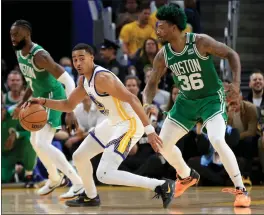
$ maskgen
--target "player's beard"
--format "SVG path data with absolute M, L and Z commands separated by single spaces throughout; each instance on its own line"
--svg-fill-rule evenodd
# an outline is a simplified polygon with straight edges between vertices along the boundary
M 26 43 L 26 39 L 25 38 L 23 39 L 15 46 L 13 46 L 13 47 L 16 51 L 21 50 L 25 47 Z

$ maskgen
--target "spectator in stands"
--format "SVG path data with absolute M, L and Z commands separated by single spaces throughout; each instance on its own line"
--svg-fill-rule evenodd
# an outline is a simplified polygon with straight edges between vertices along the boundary
M 33 170 L 35 165 L 36 159 L 36 154 L 31 145 L 30 140 L 30 133 L 22 128 L 18 120 L 12 120 L 12 112 L 14 111 L 15 105 L 8 107 L 4 106 L 4 102 L 2 100 L 1 111 L 1 141 L 2 145 L 1 160 L 2 163 L 1 168 L 1 182 L 6 183 L 24 181 L 25 183 L 25 187 L 28 188 L 33 187 Z M 19 163 L 21 168 L 14 168 Z M 24 168 L 22 172 L 22 164 Z
M 170 111 L 174 104 L 179 93 L 179 90 L 177 86 L 175 85 L 173 85 L 170 93 L 170 98 L 167 104 L 166 105 L 162 105 L 160 108 L 162 109 L 160 110 L 166 111 L 168 111 L 166 112 Z
M 7 93 L 3 95 L 3 100 L 5 104 L 5 105 L 9 106 L 13 105 L 17 103 L 21 100 L 23 93 L 23 81 L 22 74 L 19 72 L 15 70 L 13 70 L 8 74 L 7 83 L 8 89 L 9 89 Z
M 68 57 L 62 57 L 59 62 L 61 66 L 66 67 L 72 67 L 72 63 L 70 58 Z
M 150 10 L 150 6 L 149 3 L 141 3 L 139 11 L 139 15 L 137 21 L 124 25 L 120 33 L 120 38 L 122 42 L 122 46 L 123 52 L 129 56 L 131 58 L 133 58 L 137 50 L 143 46 L 145 40 L 150 37 L 157 38 L 155 31 L 149 23 Z
M 155 57 L 159 50 L 157 41 L 156 40 L 152 38 L 149 38 L 145 40 L 142 48 L 138 50 L 135 56 L 132 60 L 132 64 L 135 66 L 137 75 L 138 76 L 140 80 L 144 80 L 144 74 L 143 70 L 146 65 L 150 65 L 151 66 L 153 65 L 153 61 Z M 145 85 L 144 83 L 141 87 L 142 91 L 144 89 Z
M 158 20 L 156 17 L 157 10 L 162 6 L 166 4 L 167 4 L 168 0 L 155 0 L 155 5 L 157 9 L 156 11 L 151 14 L 150 19 L 150 23 L 155 30 L 156 28 L 156 24 Z
M 124 83 L 125 78 L 127 74 L 127 72 L 126 68 L 119 63 L 116 59 L 116 55 L 118 48 L 121 48 L 116 43 L 107 39 L 104 39 L 104 41 L 100 49 L 100 54 L 103 61 L 101 65 L 108 69 L 112 72 Z
M 166 91 L 159 88 L 158 88 L 157 92 L 153 100 L 153 103 L 157 105 L 159 108 L 164 105 L 168 104 L 170 97 L 170 93 Z M 150 77 L 150 75 L 152 71 L 153 68 L 149 66 L 147 66 L 144 68 L 145 80 L 145 84 L 147 83 Z
M 77 119 L 79 126 L 79 127 L 76 133 L 72 136 L 65 142 L 65 146 L 70 150 L 71 155 L 72 155 L 74 151 L 78 148 L 81 143 L 85 138 L 88 134 L 88 132 L 105 119 L 104 115 L 100 113 L 95 104 L 95 103 L 92 102 L 91 98 L 87 95 L 80 105 L 79 103 L 75 109 L 75 115 Z
M 247 100 L 252 103 L 256 105 L 257 107 L 264 106 L 264 95 L 263 91 L 264 85 L 264 78 L 263 74 L 260 70 L 256 69 L 256 71 L 255 69 L 251 75 L 250 74 L 250 79 L 249 86 L 251 89 L 251 91 L 248 95 Z
M 257 111 L 256 106 L 246 101 L 242 100 L 242 95 L 236 100 L 232 100 L 228 105 L 228 124 L 234 128 L 238 128 L 240 135 L 240 140 L 238 145 L 234 148 L 234 152 L 237 157 L 243 157 L 246 161 L 246 165 L 242 173 L 243 179 L 245 184 L 251 185 L 250 177 L 252 169 L 253 154 L 254 146 L 255 148 L 253 138 L 255 137 L 257 129 Z
M 258 150 L 259 158 L 261 166 L 261 180 L 263 185 L 264 179 L 264 119 L 262 119 L 262 122 L 260 128 L 261 126 L 261 136 L 258 141 Z M 264 118 L 262 115 L 261 118 Z
M 185 13 L 187 17 L 187 23 L 188 25 L 189 23 L 191 32 L 196 33 L 201 33 L 200 18 L 199 12 L 197 11 L 196 6 L 196 0 L 184 0 Z
M 116 22 L 116 34 L 118 37 L 121 30 L 124 25 L 132 22 L 137 20 L 138 18 L 138 4 L 136 0 L 125 0 L 124 9 L 118 14 Z
M 60 64 L 65 70 L 73 79 L 76 83 L 77 74 L 76 73 L 74 74 L 72 66 L 72 62 L 70 58 L 68 57 L 62 57 L 59 62 Z
M 142 94 L 140 92 L 140 81 L 138 77 L 133 75 L 128 75 L 130 76 L 126 76 L 124 84 L 127 89 L 133 94 L 137 96 L 141 102 L 142 104 Z

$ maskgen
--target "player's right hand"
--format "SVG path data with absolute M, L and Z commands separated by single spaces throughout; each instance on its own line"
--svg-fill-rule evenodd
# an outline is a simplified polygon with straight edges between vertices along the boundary
M 148 137 L 148 141 L 149 143 L 152 147 L 155 152 L 159 152 L 163 145 L 162 140 L 160 138 L 156 133 L 157 132 L 154 132 L 150 134 L 146 137 Z

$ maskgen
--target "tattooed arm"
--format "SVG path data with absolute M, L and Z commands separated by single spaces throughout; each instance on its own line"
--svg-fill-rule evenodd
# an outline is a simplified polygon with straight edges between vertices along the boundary
M 207 35 L 203 34 L 199 35 L 197 35 L 197 47 L 199 51 L 202 55 L 211 54 L 218 57 L 222 58 L 227 59 L 231 68 L 232 72 L 233 79 L 232 84 L 230 87 L 230 91 L 234 91 L 233 92 L 238 90 L 237 94 L 239 91 L 241 81 L 241 67 L 239 55 L 234 50 L 222 43 L 215 40 L 211 37 Z
M 158 85 L 162 76 L 165 74 L 166 70 L 166 68 L 163 50 L 162 48 L 157 54 L 154 59 L 153 64 L 153 70 L 152 70 L 150 78 L 146 85 L 146 86 L 143 92 L 143 104 L 151 104 L 155 96 L 157 91 Z

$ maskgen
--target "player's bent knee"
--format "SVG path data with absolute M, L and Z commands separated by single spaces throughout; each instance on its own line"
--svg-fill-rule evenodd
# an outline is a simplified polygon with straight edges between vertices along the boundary
M 100 167 L 100 164 L 96 172 L 97 179 L 102 183 L 107 184 L 109 184 L 108 176 L 109 172 L 108 173 L 107 168 L 104 168 Z

